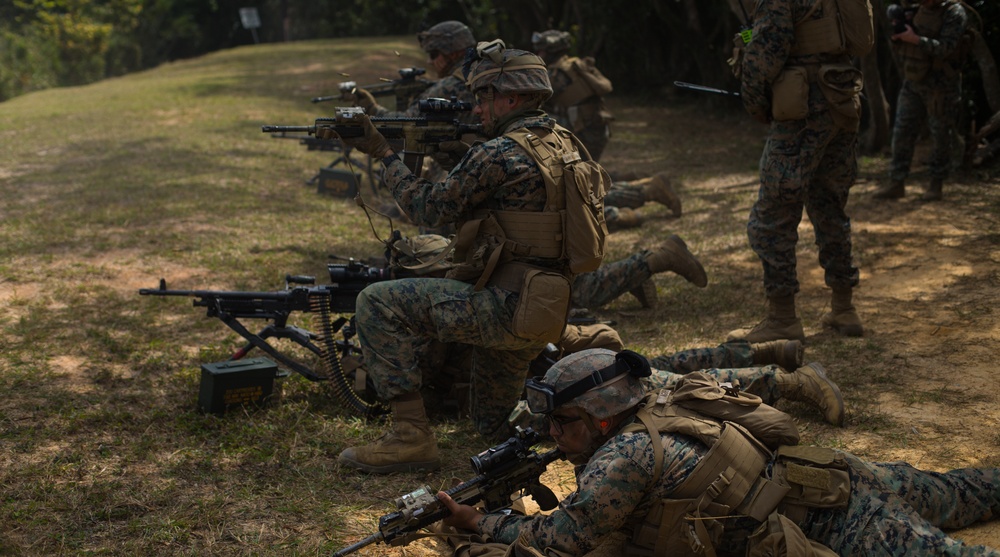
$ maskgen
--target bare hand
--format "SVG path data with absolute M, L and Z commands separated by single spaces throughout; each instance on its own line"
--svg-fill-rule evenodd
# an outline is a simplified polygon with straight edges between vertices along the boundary
M 478 531 L 478 522 L 484 515 L 474 508 L 468 505 L 461 505 L 454 501 L 448 494 L 443 491 L 439 491 L 436 496 L 452 514 L 443 520 L 445 525 L 461 529 L 473 531 Z

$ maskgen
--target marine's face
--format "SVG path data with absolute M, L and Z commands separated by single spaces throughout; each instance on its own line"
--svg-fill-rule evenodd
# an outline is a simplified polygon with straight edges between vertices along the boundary
M 438 77 L 442 78 L 446 77 L 450 64 L 450 60 L 446 54 L 438 50 L 432 50 L 428 52 L 428 60 L 430 64 L 435 71 Z
M 472 112 L 479 117 L 485 131 L 490 135 L 495 124 L 509 114 L 517 105 L 517 97 L 514 95 L 498 93 L 493 88 L 488 88 L 475 93 L 476 105 Z
M 568 455 L 581 454 L 588 450 L 594 440 L 593 433 L 584 420 L 581 414 L 574 409 L 557 409 L 548 416 L 549 435 L 555 440 L 557 447 Z

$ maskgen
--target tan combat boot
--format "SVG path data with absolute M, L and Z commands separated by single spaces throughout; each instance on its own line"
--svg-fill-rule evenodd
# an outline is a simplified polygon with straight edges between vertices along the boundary
M 775 375 L 780 395 L 790 400 L 810 403 L 822 412 L 826 421 L 835 426 L 842 427 L 845 420 L 845 408 L 842 396 L 838 386 L 827 377 L 824 369 L 820 364 L 813 362 L 790 373 L 779 373 Z
M 804 342 L 805 336 L 801 321 L 796 315 L 794 295 L 781 297 L 768 298 L 768 315 L 754 327 L 738 329 L 730 332 L 727 337 L 727 342 L 738 340 L 744 340 L 751 343 L 760 343 L 785 339 Z
M 804 362 L 804 346 L 801 341 L 783 339 L 762 343 L 755 343 L 751 345 L 753 363 L 759 365 L 770 365 L 775 364 L 788 371 L 793 371 L 803 366 Z
M 664 244 L 650 250 L 646 257 L 646 261 L 652 273 L 658 273 L 666 271 L 673 271 L 698 287 L 705 287 L 707 283 L 707 275 L 703 266 L 688 249 L 685 242 L 678 235 L 671 235 Z
M 640 303 L 643 308 L 655 308 L 658 304 L 658 299 L 656 286 L 652 279 L 646 279 L 640 286 L 629 291 Z
M 341 465 L 375 474 L 387 474 L 399 472 L 424 471 L 437 470 L 441 465 L 435 438 L 429 426 L 423 401 L 419 396 L 414 400 L 392 400 L 392 429 L 368 445 L 347 448 L 338 456 Z
M 606 223 L 610 232 L 631 228 L 640 227 L 644 219 L 640 213 L 630 208 L 622 207 L 616 207 L 614 211 L 605 213 L 606 219 Z
M 826 327 L 831 328 L 843 336 L 858 337 L 863 336 L 863 325 L 852 303 L 852 288 L 845 289 L 833 289 L 831 301 L 831 311 L 823 315 L 820 322 Z
M 905 188 L 903 180 L 891 180 L 889 184 L 884 185 L 877 189 L 871 196 L 875 199 L 898 199 L 904 197 L 905 193 Z
M 666 173 L 659 173 L 651 178 L 649 181 L 642 185 L 642 192 L 645 200 L 657 202 L 666 206 L 670 209 L 674 217 L 680 217 L 682 213 L 682 206 L 680 198 L 674 189 Z
M 928 202 L 941 200 L 943 197 L 942 189 L 943 185 L 943 180 L 939 178 L 932 178 L 928 187 L 919 198 L 920 201 Z

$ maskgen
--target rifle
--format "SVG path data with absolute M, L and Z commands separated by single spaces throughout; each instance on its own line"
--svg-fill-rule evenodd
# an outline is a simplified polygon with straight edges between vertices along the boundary
M 680 88 L 725 95 L 732 96 L 739 98 L 741 93 L 737 92 L 694 84 L 674 80 L 673 85 Z
M 444 491 L 459 504 L 472 505 L 482 502 L 487 513 L 510 507 L 512 493 L 527 491 L 544 511 L 554 508 L 558 503 L 551 490 L 539 482 L 539 477 L 550 463 L 565 456 L 558 448 L 540 455 L 530 448 L 539 441 L 540 435 L 530 428 L 524 429 L 518 428 L 514 437 L 471 458 L 471 464 L 476 477 Z M 426 485 L 395 500 L 397 510 L 379 518 L 379 532 L 336 552 L 333 557 L 343 557 L 373 543 L 380 542 L 393 546 L 407 545 L 421 536 L 417 531 L 448 516 L 450 512 L 436 497 L 436 491 Z
M 419 100 L 419 107 L 424 116 L 418 117 L 371 117 L 372 123 L 393 146 L 394 150 L 400 145 L 403 163 L 415 174 L 420 172 L 424 156 L 437 152 L 437 145 L 444 141 L 456 140 L 468 133 L 482 133 L 481 125 L 463 124 L 457 118 L 459 113 L 473 110 L 471 103 L 450 99 L 433 98 Z M 313 126 L 263 125 L 261 131 L 265 133 L 305 133 L 315 136 L 318 129 L 331 128 L 342 138 L 362 137 L 364 130 L 356 118 L 365 112 L 361 107 L 337 107 L 334 116 L 317 118 Z
M 413 101 L 419 95 L 429 88 L 435 82 L 417 77 L 425 74 L 425 69 L 412 67 L 399 69 L 400 78 L 395 80 L 381 78 L 381 83 L 361 86 L 375 97 L 388 96 L 395 96 L 396 109 L 401 111 L 406 109 Z M 339 95 L 313 97 L 311 103 L 317 103 L 338 100 L 346 100 L 358 87 L 354 80 L 338 83 Z
M 270 292 L 193 290 L 169 290 L 161 277 L 158 289 L 139 289 L 139 295 L 194 297 L 193 306 L 206 308 L 208 317 L 216 317 L 248 342 L 229 359 L 239 360 L 254 348 L 260 349 L 289 369 L 312 381 L 331 381 L 338 398 L 367 417 L 382 413 L 386 410 L 376 403 L 369 402 L 356 393 L 341 364 L 340 357 L 361 353 L 351 340 L 355 333 L 354 318 L 341 316 L 334 320 L 332 314 L 354 313 L 357 296 L 366 285 L 391 278 L 389 270 L 377 268 L 349 259 L 347 264 L 327 264 L 331 284 L 315 286 L 315 277 L 302 275 L 285 276 L 285 290 Z M 327 374 L 321 375 L 299 360 L 281 352 L 269 342 L 271 338 L 288 340 L 319 356 Z M 286 323 L 293 312 L 314 313 L 318 334 Z M 240 319 L 262 319 L 273 321 L 254 334 Z M 343 334 L 343 340 L 336 340 L 338 330 Z

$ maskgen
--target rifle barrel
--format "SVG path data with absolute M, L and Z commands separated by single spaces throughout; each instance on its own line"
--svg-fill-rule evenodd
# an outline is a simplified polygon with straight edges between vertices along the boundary
M 282 132 L 289 133 L 303 133 L 314 134 L 316 130 L 314 126 L 297 126 L 275 125 L 262 125 L 262 133 L 278 133 Z
M 333 557 L 343 557 L 356 551 L 368 545 L 381 541 L 383 536 L 381 530 L 364 539 L 338 551 L 333 554 Z

